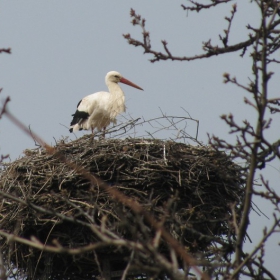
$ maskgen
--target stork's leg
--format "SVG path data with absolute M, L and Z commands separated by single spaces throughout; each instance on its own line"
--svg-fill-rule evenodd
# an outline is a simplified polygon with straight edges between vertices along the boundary
M 103 137 L 105 140 L 105 133 L 106 127 L 103 127 Z
M 93 140 L 94 138 L 94 127 L 91 127 L 92 135 Z

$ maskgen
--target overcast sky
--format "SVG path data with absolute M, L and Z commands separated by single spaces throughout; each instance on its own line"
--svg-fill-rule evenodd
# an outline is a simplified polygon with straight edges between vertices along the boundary
M 51 144 L 63 137 L 74 139 L 90 132 L 79 132 L 74 135 L 69 133 L 68 127 L 79 100 L 86 95 L 107 89 L 103 79 L 108 71 L 115 70 L 144 89 L 144 91 L 121 85 L 126 94 L 127 113 L 119 121 L 129 117 L 149 119 L 161 116 L 161 111 L 168 115 L 179 116 L 187 116 L 186 111 L 195 119 L 200 120 L 199 140 L 208 143 L 207 132 L 233 141 L 234 137 L 228 134 L 228 128 L 219 118 L 221 114 L 232 112 L 239 121 L 243 119 L 254 120 L 255 113 L 243 103 L 245 92 L 231 85 L 224 85 L 222 76 L 225 71 L 237 77 L 240 82 L 246 83 L 252 72 L 249 58 L 240 58 L 238 54 L 229 54 L 224 56 L 190 62 L 165 62 L 149 63 L 149 55 L 143 55 L 143 50 L 129 45 L 121 34 L 130 33 L 133 38 L 141 38 L 141 31 L 139 27 L 133 27 L 130 23 L 130 7 L 146 18 L 146 28 L 150 31 L 152 47 L 162 51 L 161 39 L 166 40 L 171 51 L 176 55 L 189 56 L 202 53 L 202 42 L 212 38 L 212 44 L 219 44 L 218 36 L 227 26 L 224 16 L 230 16 L 231 5 L 223 5 L 207 12 L 187 14 L 180 6 L 188 1 L 150 1 L 146 0 L 138 1 L 125 0 L 121 1 L 64 0 L 32 1 L 27 0 L 23 1 L 3 0 L 0 4 L 0 48 L 12 47 L 12 55 L 0 54 L 0 85 L 3 89 L 0 99 L 10 96 L 11 100 L 9 107 L 10 111 L 46 141 Z M 22 155 L 23 150 L 35 147 L 33 141 L 5 118 L 0 121 L 0 154 L 10 154 L 12 161 Z M 245 25 L 259 26 L 259 11 L 248 1 L 238 1 L 238 12 L 232 27 L 232 36 L 229 43 L 233 44 L 246 39 L 248 32 Z M 262 234 L 262 225 L 270 225 L 271 221 L 252 212 L 249 233 L 254 244 L 246 244 L 248 250 L 253 249 Z M 280 279 L 279 264 L 279 234 L 269 242 L 266 252 L 267 256 L 267 265 Z M 268 176 L 273 188 L 277 188 L 280 177 L 280 168 L 278 163 L 268 167 Z M 277 117 L 267 137 L 275 140 L 280 137 Z M 255 200 L 257 204 L 267 216 L 271 216 L 272 210 L 266 207 L 261 200 Z M 280 96 L 275 81 L 270 84 L 270 97 Z M 190 135 L 195 136 L 196 123 L 189 121 L 186 128 Z M 144 135 L 143 128 L 139 127 L 135 134 L 136 138 Z M 174 136 L 167 130 L 164 135 L 158 136 L 167 139 Z M 274 79 L 279 81 L 279 70 Z

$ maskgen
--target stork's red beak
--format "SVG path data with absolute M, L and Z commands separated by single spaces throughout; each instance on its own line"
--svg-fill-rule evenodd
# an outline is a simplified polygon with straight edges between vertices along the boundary
M 128 85 L 138 89 L 140 90 L 144 90 L 143 89 L 130 81 L 122 77 L 120 80 L 120 82 Z

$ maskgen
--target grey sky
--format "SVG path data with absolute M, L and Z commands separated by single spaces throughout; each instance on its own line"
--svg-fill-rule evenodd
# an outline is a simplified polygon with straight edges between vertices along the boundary
M 162 50 L 160 41 L 164 39 L 168 41 L 170 50 L 177 55 L 194 55 L 202 52 L 201 42 L 212 38 L 212 43 L 219 43 L 218 34 L 221 34 L 228 24 L 223 18 L 230 15 L 231 5 L 224 5 L 217 9 L 199 14 L 184 12 L 180 6 L 185 1 L 133 1 L 129 0 L 117 1 L 68 0 L 28 1 L 3 0 L 0 4 L 0 47 L 12 47 L 12 55 L 0 54 L 0 86 L 4 89 L 0 97 L 10 96 L 12 100 L 9 105 L 9 110 L 50 144 L 55 144 L 55 139 L 68 136 L 75 140 L 75 135 L 70 135 L 68 128 L 78 101 L 88 94 L 102 90 L 107 90 L 104 80 L 106 73 L 111 70 L 119 71 L 122 75 L 143 88 L 142 92 L 124 85 L 122 87 L 126 94 L 127 115 L 137 118 L 143 116 L 146 120 L 161 115 L 160 110 L 169 115 L 187 116 L 182 107 L 195 119 L 200 120 L 199 140 L 207 144 L 207 133 L 234 140 L 233 136 L 228 135 L 228 127 L 218 118 L 222 114 L 232 112 L 239 121 L 243 119 L 254 120 L 254 112 L 242 103 L 245 92 L 231 85 L 223 85 L 223 73 L 228 72 L 237 77 L 240 82 L 247 82 L 251 72 L 250 59 L 242 59 L 236 54 L 229 55 L 191 62 L 163 62 L 151 64 L 141 50 L 128 45 L 121 35 L 129 32 L 132 37 L 141 38 L 141 30 L 131 25 L 129 12 L 132 7 L 147 20 L 146 27 L 151 32 L 152 47 Z M 34 142 L 5 118 L 0 121 L 0 154 L 11 154 L 12 161 L 19 156 L 25 148 L 34 148 Z M 247 38 L 246 24 L 257 25 L 259 14 L 248 1 L 238 1 L 238 12 L 232 28 L 231 44 Z M 267 257 L 267 265 L 280 279 L 279 264 L 279 235 L 272 238 L 266 251 Z M 254 248 L 262 234 L 262 225 L 269 225 L 271 221 L 252 213 L 249 233 L 255 244 L 248 244 L 248 248 Z M 280 177 L 279 163 L 267 168 L 272 187 L 277 188 Z M 279 139 L 279 130 L 276 129 L 277 117 L 267 137 L 271 139 Z M 270 97 L 280 96 L 275 83 L 270 84 Z M 267 209 L 262 201 L 255 201 L 267 216 L 271 216 L 271 209 Z M 188 125 L 192 136 L 195 132 L 195 126 L 191 121 Z M 274 80 L 279 82 L 279 70 Z M 90 132 L 78 132 L 77 137 Z M 164 138 L 172 137 L 167 133 Z M 142 136 L 141 132 L 135 136 Z

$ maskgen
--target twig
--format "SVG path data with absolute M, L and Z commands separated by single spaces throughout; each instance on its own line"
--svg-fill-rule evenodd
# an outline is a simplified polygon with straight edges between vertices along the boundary
M 122 276 L 121 280 L 125 280 L 130 267 L 134 257 L 134 250 L 132 250 L 129 260 L 129 262 L 128 262 L 126 267 L 122 275 Z
M 233 273 L 231 274 L 230 279 L 236 279 L 236 277 L 238 274 L 244 267 L 247 263 L 253 259 L 252 257 L 261 249 L 261 247 L 267 240 L 275 230 L 275 228 L 280 226 L 280 221 L 274 216 L 275 221 L 274 223 L 270 229 L 262 238 L 258 244 L 252 252 L 248 255 L 246 257 L 239 266 L 235 269 Z

